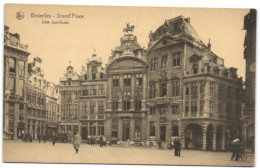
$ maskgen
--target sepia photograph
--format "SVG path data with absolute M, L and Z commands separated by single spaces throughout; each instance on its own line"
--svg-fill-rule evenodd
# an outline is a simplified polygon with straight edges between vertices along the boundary
M 216 8 L 117 6 L 13 4 L 5 4 L 4 8 L 3 75 L 3 148 L 2 155 L 4 163 L 50 163 L 142 165 L 203 166 L 229 166 L 236 167 L 255 166 L 255 93 L 256 71 L 256 9 L 244 8 Z

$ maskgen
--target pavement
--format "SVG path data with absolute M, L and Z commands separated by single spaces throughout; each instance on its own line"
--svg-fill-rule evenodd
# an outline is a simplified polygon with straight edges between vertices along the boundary
M 3 140 L 3 162 L 20 162 L 43 163 L 78 163 L 101 164 L 136 164 L 140 165 L 144 164 L 155 165 L 194 165 L 217 166 L 254 166 L 254 155 L 248 155 L 248 159 L 246 162 L 238 161 L 233 161 L 230 159 L 232 154 L 231 152 L 216 152 L 208 151 L 190 150 L 182 149 L 181 153 L 181 157 L 174 156 L 174 150 L 167 150 L 169 149 L 159 150 L 156 148 L 143 147 L 121 146 L 107 146 L 100 149 L 99 145 L 92 146 L 85 144 L 81 144 L 78 155 L 76 154 L 71 143 L 56 143 L 54 147 L 50 141 L 38 143 L 36 140 L 31 143 L 25 143 L 20 140 Z

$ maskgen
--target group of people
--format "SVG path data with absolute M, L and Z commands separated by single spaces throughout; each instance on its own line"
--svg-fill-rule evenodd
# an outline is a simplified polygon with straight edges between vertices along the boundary
M 174 155 L 176 156 L 180 156 L 181 148 L 182 145 L 179 138 L 176 138 L 174 141 L 174 148 L 175 150 Z M 158 142 L 158 149 L 161 149 L 162 151 L 162 142 L 160 139 Z
M 22 138 L 22 142 L 23 141 L 26 143 L 31 142 L 32 144 L 32 139 L 33 135 L 32 134 L 26 133 L 27 134 L 23 134 Z

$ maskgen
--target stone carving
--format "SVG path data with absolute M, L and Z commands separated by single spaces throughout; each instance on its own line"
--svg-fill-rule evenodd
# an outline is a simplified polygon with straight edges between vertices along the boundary
M 133 32 L 134 28 L 135 28 L 134 25 L 130 26 L 130 23 L 126 23 L 127 27 L 123 29 L 123 33 L 124 32 L 126 33 Z
M 163 80 L 168 80 L 168 75 L 167 71 L 163 70 L 162 70 L 160 74 L 160 79 Z

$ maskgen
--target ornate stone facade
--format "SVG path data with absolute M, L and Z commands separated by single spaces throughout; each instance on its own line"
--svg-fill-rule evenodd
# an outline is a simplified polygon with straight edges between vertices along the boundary
M 129 26 L 129 22 L 124 30 L 124 35 L 120 38 L 121 45 L 117 47 L 112 51 L 112 55 L 109 57 L 109 61 L 107 66 L 106 71 L 108 78 L 107 86 L 108 90 L 107 95 L 106 122 L 105 133 L 108 140 L 113 143 L 120 143 L 123 141 L 145 141 L 146 139 L 147 109 L 146 104 L 148 87 L 147 86 L 148 79 L 147 75 L 148 65 L 147 58 L 143 54 L 143 50 L 140 46 L 137 41 L 137 37 L 133 35 L 134 26 Z
M 168 20 L 153 33 L 150 31 L 150 39 L 148 51 L 147 50 L 150 65 L 149 72 L 149 97 L 148 101 L 149 109 L 148 123 L 147 133 L 148 139 L 158 140 L 159 139 L 168 143 L 172 143 L 175 138 L 180 137 L 184 147 L 188 148 L 208 150 L 223 150 L 229 148 L 230 142 L 232 138 L 239 135 L 238 119 L 241 115 L 241 106 L 242 78 L 238 78 L 236 73 L 237 69 L 233 68 L 226 68 L 224 65 L 224 60 L 211 51 L 211 44 L 205 45 L 200 39 L 196 31 L 190 23 L 190 18 L 178 17 Z

